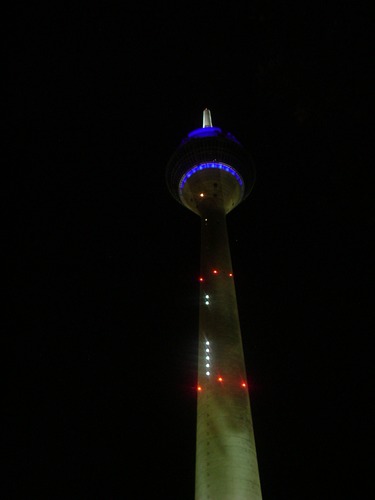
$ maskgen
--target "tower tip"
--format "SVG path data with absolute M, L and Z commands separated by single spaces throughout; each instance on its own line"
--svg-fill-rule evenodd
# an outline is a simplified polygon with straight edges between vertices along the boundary
M 209 109 L 207 107 L 203 112 L 203 128 L 213 127 L 212 122 L 211 113 Z

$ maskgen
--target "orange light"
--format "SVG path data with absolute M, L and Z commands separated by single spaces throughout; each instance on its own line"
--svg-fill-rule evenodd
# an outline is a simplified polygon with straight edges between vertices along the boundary
M 217 379 L 220 383 L 221 381 L 222 383 L 223 379 L 222 377 L 218 377 L 218 379 Z
M 229 277 L 233 277 L 233 273 L 229 273 Z
M 241 386 L 244 388 L 248 387 L 246 386 L 248 385 L 244 382 L 242 382 Z
M 198 391 L 202 391 L 202 387 L 201 386 L 197 386 L 197 389 Z

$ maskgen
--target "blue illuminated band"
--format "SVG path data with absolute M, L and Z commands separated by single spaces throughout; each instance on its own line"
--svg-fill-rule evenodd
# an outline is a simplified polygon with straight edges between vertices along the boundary
M 181 192 L 185 184 L 189 178 L 198 172 L 207 169 L 217 169 L 222 170 L 229 173 L 236 179 L 240 186 L 243 186 L 243 181 L 241 177 L 236 170 L 229 166 L 223 163 L 209 162 L 211 163 L 203 163 L 198 165 L 187 171 L 181 179 L 179 184 L 179 188 L 180 192 Z
M 217 136 L 222 134 L 222 130 L 220 128 L 216 127 L 201 127 L 203 128 L 198 128 L 194 130 L 188 134 L 188 138 L 201 138 L 208 137 Z

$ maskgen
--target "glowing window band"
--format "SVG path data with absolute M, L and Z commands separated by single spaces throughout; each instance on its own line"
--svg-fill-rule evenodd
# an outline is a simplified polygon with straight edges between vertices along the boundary
M 241 177 L 236 170 L 226 164 L 222 163 L 210 162 L 212 163 L 203 163 L 195 166 L 184 174 L 180 181 L 179 188 L 181 192 L 185 184 L 190 177 L 200 171 L 207 169 L 216 169 L 223 170 L 235 177 L 235 178 L 241 187 L 243 185 L 243 181 Z
M 213 136 L 217 136 L 222 134 L 222 130 L 220 128 L 216 127 L 202 127 L 194 130 L 188 134 L 188 139 L 200 137 L 201 138 Z

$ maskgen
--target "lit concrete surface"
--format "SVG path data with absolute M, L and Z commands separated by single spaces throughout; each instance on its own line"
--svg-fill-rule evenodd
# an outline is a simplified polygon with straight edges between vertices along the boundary
M 262 498 L 260 484 L 245 365 L 243 352 L 234 281 L 228 240 L 225 214 L 217 210 L 205 210 L 202 216 L 201 281 L 199 337 L 198 378 L 197 434 L 196 449 L 196 500 L 210 499 L 215 500 L 258 500 Z

